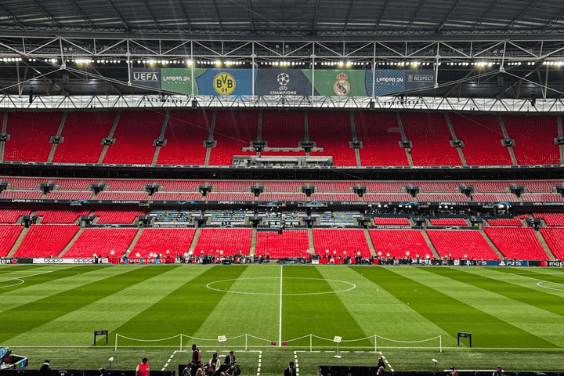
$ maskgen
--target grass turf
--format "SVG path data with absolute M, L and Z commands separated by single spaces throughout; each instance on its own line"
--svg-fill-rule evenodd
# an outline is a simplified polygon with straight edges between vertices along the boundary
M 244 372 L 266 376 L 280 373 L 289 360 L 298 359 L 301 375 L 315 375 L 317 364 L 375 364 L 374 335 L 378 335 L 376 344 L 395 370 L 432 370 L 431 358 L 439 359 L 439 369 L 455 366 L 460 369 L 493 369 L 499 362 L 508 370 L 562 370 L 559 361 L 563 351 L 564 273 L 558 269 L 410 267 L 238 265 L 228 266 L 145 265 L 117 266 L 34 266 L 4 265 L 0 268 L 0 318 L 2 322 L 0 345 L 13 347 L 15 353 L 30 356 L 31 368 L 38 368 L 44 358 L 51 358 L 53 368 L 99 368 L 105 366 L 110 355 L 115 357 L 114 368 L 133 368 L 143 355 L 151 359 L 153 369 L 176 369 L 177 364 L 188 361 L 189 353 L 177 352 L 170 363 L 169 358 L 180 346 L 180 333 L 184 349 L 195 342 L 202 348 L 204 360 L 211 356 L 208 351 L 235 349 Z M 472 332 L 474 349 L 456 347 L 457 331 Z M 96 347 L 92 346 L 93 330 L 110 330 L 110 343 L 106 346 L 100 338 Z M 334 358 L 333 336 L 342 336 L 343 359 Z M 113 351 L 116 333 L 120 335 L 118 352 Z M 227 343 L 217 343 L 218 335 L 227 335 Z M 445 352 L 438 353 L 440 334 Z M 316 352 L 309 353 L 310 340 Z M 287 341 L 289 345 L 280 347 L 281 341 Z M 244 353 L 245 344 L 251 351 Z M 421 347 L 416 350 L 404 347 Z

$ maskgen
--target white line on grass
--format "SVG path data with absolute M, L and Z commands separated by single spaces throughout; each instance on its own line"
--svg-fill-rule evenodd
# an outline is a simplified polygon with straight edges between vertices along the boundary
M 15 283 L 10 285 L 2 286 L 0 286 L 0 288 L 4 288 L 13 287 L 25 283 L 24 277 L 25 278 L 41 275 L 53 272 L 51 271 L 45 271 L 43 272 L 37 273 L 21 277 L 16 277 L 8 279 L 2 280 L 1 279 L 0 283 L 5 282 L 13 281 L 17 281 L 20 283 Z
M 259 352 L 258 361 L 257 376 L 260 376 L 261 367 L 262 357 L 262 350 L 257 351 Z
M 178 351 L 179 350 L 175 350 L 171 355 L 170 357 L 161 370 L 161 371 L 165 371 L 166 368 L 172 360 L 175 355 Z
M 294 351 L 294 355 L 295 359 L 294 360 L 296 371 L 296 376 L 299 376 L 299 371 L 298 354 L 297 356 L 298 351 Z
M 279 308 L 279 340 L 278 338 L 280 348 L 282 345 L 282 307 L 283 287 L 283 267 L 281 264 L 280 275 L 280 287 Z
M 389 368 L 391 372 L 395 372 L 394 371 L 391 365 L 388 361 L 385 356 L 383 356 L 382 352 L 378 352 L 383 359 L 386 364 Z

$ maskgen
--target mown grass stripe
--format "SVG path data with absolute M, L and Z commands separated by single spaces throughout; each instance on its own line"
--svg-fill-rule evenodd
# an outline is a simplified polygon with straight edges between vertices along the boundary
M 183 334 L 193 336 L 205 321 L 208 316 L 214 311 L 217 305 L 226 293 L 210 290 L 206 287 L 208 283 L 222 279 L 237 279 L 245 270 L 247 266 L 235 266 L 231 267 L 217 266 L 197 266 L 206 269 L 202 274 L 187 282 L 147 309 L 129 320 L 114 331 L 128 337 L 143 339 L 156 339 Z M 172 342 L 163 343 L 167 345 L 179 345 L 178 339 Z M 185 345 L 191 344 L 193 340 L 185 339 Z M 128 344 L 127 340 L 121 343 Z
M 347 281 L 355 284 L 357 288 L 336 295 L 355 318 L 365 333 L 400 341 L 421 340 L 443 335 L 446 339 L 451 336 L 445 331 L 399 300 L 375 282 L 365 277 L 364 273 L 370 273 L 371 268 L 367 268 L 363 266 L 336 266 L 338 267 L 322 268 L 318 269 L 325 278 L 329 280 Z M 344 284 L 341 282 L 328 282 L 336 289 Z M 437 346 L 439 341 L 434 341 L 419 346 Z M 381 340 L 380 346 L 385 346 L 387 341 Z M 406 324 L 397 326 L 398 321 Z M 412 344 L 403 344 L 403 346 L 415 346 Z M 397 343 L 396 346 L 402 346 L 401 342 Z M 388 341 L 387 345 L 392 344 Z
M 339 336 L 346 340 L 363 338 L 367 336 L 355 319 L 335 294 L 311 295 L 284 295 L 282 300 L 283 308 L 282 339 L 286 341 L 292 339 L 311 334 L 331 339 L 331 341 L 314 340 L 314 345 L 335 347 L 332 340 L 335 336 Z M 334 291 L 327 281 L 316 266 L 305 266 L 295 267 L 284 267 L 283 294 L 290 294 L 304 292 L 327 291 Z M 372 340 L 356 342 L 352 346 L 372 346 Z M 309 345 L 309 338 L 288 344 L 292 345 Z
M 244 345 L 244 338 L 232 341 L 231 338 L 244 334 L 249 334 L 274 341 L 277 340 L 278 302 L 279 302 L 278 291 L 280 265 L 264 265 L 260 267 L 252 267 L 245 270 L 235 282 L 220 282 L 226 279 L 222 276 L 218 276 L 217 283 L 212 284 L 213 288 L 226 289 L 231 292 L 225 294 L 195 334 L 196 337 L 205 338 L 215 338 L 219 335 L 226 335 L 228 340 L 224 345 Z M 269 346 L 268 342 L 257 340 L 250 337 L 248 345 L 253 346 Z M 229 283 L 229 289 L 227 289 L 227 283 Z
M 436 325 L 442 328 L 455 338 L 458 331 L 473 333 L 473 346 L 478 347 L 500 347 L 504 348 L 525 347 L 557 347 L 552 343 L 544 340 L 481 310 L 471 305 L 480 300 L 480 296 L 466 293 L 467 287 L 458 285 L 454 286 L 449 285 L 449 281 L 416 267 L 383 267 L 371 269 L 368 278 L 378 283 L 389 292 Z M 443 346 L 456 346 L 456 343 L 443 342 Z
M 10 325 L 3 325 L 3 329 L 0 333 L 0 342 L 5 342 L 9 339 L 38 327 L 61 316 L 85 306 L 134 284 L 138 283 L 140 279 L 149 277 L 165 272 L 163 268 L 138 267 L 134 268 L 122 269 L 115 268 L 109 269 L 114 273 L 109 275 L 104 279 L 92 282 L 85 284 L 72 289 L 48 295 L 42 299 L 2 312 L 2 320 Z M 118 273 L 124 269 L 126 273 Z
M 34 266 L 23 268 L 15 266 L 8 268 L 0 269 L 0 295 L 7 295 L 14 294 L 14 292 L 23 288 L 31 288 L 38 284 L 44 283 L 71 276 L 76 275 L 76 271 L 81 266 L 70 266 L 50 265 L 48 266 Z M 24 280 L 24 283 L 20 283 L 14 279 L 19 278 Z M 49 271 L 52 273 L 45 273 Z
M 487 270 L 482 271 L 479 275 L 474 273 L 468 273 L 465 269 L 439 268 L 434 268 L 429 271 L 446 277 L 508 298 L 512 300 L 550 312 L 560 316 L 564 316 L 564 301 L 562 297 L 547 293 L 548 290 L 542 291 L 542 288 L 538 287 L 535 282 L 529 280 L 529 285 L 535 288 L 529 288 L 522 285 L 517 285 L 500 279 L 495 277 L 495 271 Z M 522 309 L 520 313 L 525 313 Z M 538 316 L 535 319 L 540 320 Z M 562 328 L 564 333 L 564 326 Z
M 157 267 L 163 269 L 163 273 L 145 278 L 140 278 L 138 282 L 81 308 L 71 312 L 10 340 L 14 344 L 45 344 L 56 343 L 68 345 L 88 345 L 92 343 L 93 330 L 105 329 L 114 335 L 114 329 L 120 326 L 125 322 L 144 311 L 189 280 L 204 272 L 205 268 L 184 268 L 178 265 L 163 265 Z M 99 343 L 103 342 L 105 338 L 99 337 Z

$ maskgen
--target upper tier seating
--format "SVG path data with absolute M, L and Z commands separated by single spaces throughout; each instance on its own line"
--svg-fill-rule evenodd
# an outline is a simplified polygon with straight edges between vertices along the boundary
M 365 201 L 391 202 L 414 202 L 416 198 L 407 193 L 390 194 L 386 193 L 367 193 L 363 195 L 364 202 Z
M 54 257 L 60 254 L 65 247 L 79 230 L 79 225 L 59 225 L 53 224 L 42 225 L 32 225 L 22 242 L 15 253 L 13 257 Z
M 96 197 L 97 200 L 148 200 L 148 192 L 114 192 L 104 191 L 99 193 Z
M 18 190 L 35 190 L 39 189 L 39 183 L 47 183 L 49 179 L 43 178 L 31 178 L 9 177 L 2 177 L 2 181 L 11 183 L 10 184 L 11 189 Z
M 524 202 L 562 202 L 563 198 L 561 194 L 557 193 L 542 193 L 536 194 L 528 193 L 524 193 L 521 197 Z
M 453 193 L 460 193 L 459 187 L 461 183 L 454 181 L 423 181 L 419 182 L 414 182 L 410 185 L 421 188 L 421 192 L 430 193 L 448 192 Z
M 305 193 L 261 193 L 259 196 L 259 201 L 276 201 L 274 200 L 281 201 L 306 201 L 307 197 L 306 197 Z
M 204 165 L 205 158 L 207 149 L 204 145 L 204 141 L 209 138 L 213 111 L 196 110 L 198 111 L 171 111 L 169 117 L 164 136 L 166 140 L 166 145 L 160 148 L 157 164 L 182 165 Z
M 363 230 L 357 229 L 345 229 L 341 230 L 333 229 L 313 229 L 313 237 L 315 249 L 315 253 L 322 256 L 328 253 L 333 256 L 342 257 L 351 256 L 353 259 L 360 251 L 360 255 L 364 258 L 369 258 L 371 255 Z
M 359 201 L 359 197 L 357 194 L 351 193 L 330 194 L 326 193 L 315 193 L 311 195 L 311 201 Z
M 159 137 L 164 121 L 164 113 L 152 111 L 123 111 L 120 116 L 118 123 L 113 136 L 115 139 L 115 144 L 108 147 L 103 163 L 118 164 L 152 164 L 156 148 L 152 142 Z
M 197 191 L 198 186 L 205 184 L 203 181 L 197 180 L 185 181 L 187 180 L 160 180 L 155 183 L 161 186 L 161 191 L 176 192 L 193 192 Z
M 202 254 L 227 257 L 235 254 L 248 255 L 250 251 L 252 229 L 221 229 L 203 228 L 200 234 L 195 248 L 194 255 L 200 255 Z
M 546 224 L 548 226 L 564 226 L 564 214 L 562 213 L 533 213 L 533 217 L 542 219 Z
M 175 255 L 173 256 L 186 254 L 189 250 L 191 244 L 196 230 L 192 228 L 146 228 L 142 233 L 130 254 L 132 256 L 146 258 L 152 253 L 154 258 L 157 255 Z
M 94 214 L 95 217 L 99 217 L 97 224 L 133 224 L 133 221 L 138 217 L 146 215 L 146 211 L 128 211 L 106 210 L 97 210 Z
M 257 184 L 253 181 L 248 181 L 243 180 L 239 181 L 213 181 L 213 192 L 237 192 L 241 193 L 245 192 L 250 192 L 250 187 Z
M 23 226 L 19 225 L 0 225 L 0 257 L 6 257 L 21 233 Z
M 509 193 L 509 188 L 512 184 L 512 182 L 504 181 L 467 181 L 463 185 L 474 187 L 475 192 L 486 193 Z
M 262 139 L 266 141 L 268 148 L 299 148 L 299 142 L 305 139 L 304 126 L 304 111 L 275 111 L 265 110 L 262 114 Z M 271 154 L 288 155 L 285 151 Z M 306 155 L 302 151 L 300 155 Z
M 359 150 L 362 166 L 407 166 L 409 163 L 404 149 L 400 147 L 401 135 L 395 112 L 385 112 L 379 113 L 362 111 L 364 112 L 355 112 L 354 116 L 357 139 L 362 142 L 362 146 Z
M 535 180 L 537 181 L 519 181 L 515 183 L 519 186 L 525 186 L 529 193 L 550 193 L 554 191 L 554 187 L 558 185 L 562 185 L 562 181 L 550 180 L 539 180 L 541 181 Z
M 471 200 L 467 196 L 461 193 L 441 194 L 419 193 L 417 196 L 417 200 L 420 202 L 468 202 Z
M 398 259 L 409 257 L 416 258 L 418 254 L 420 258 L 424 259 L 428 257 L 433 259 L 433 254 L 426 242 L 420 230 L 404 229 L 406 230 L 377 229 L 379 230 L 368 230 L 376 252 L 379 256 L 384 257 L 389 256 Z
M 21 210 L 17 209 L 15 210 L 4 209 L 0 210 L 0 223 L 5 223 L 12 224 L 17 222 L 19 218 L 23 216 L 27 216 L 31 214 L 31 210 Z
M 93 194 L 91 191 L 52 191 L 47 193 L 45 199 L 50 200 L 88 200 L 92 198 Z
M 5 199 L 40 199 L 43 195 L 41 191 L 20 191 L 8 190 L 0 193 L 0 198 Z
M 63 142 L 57 145 L 55 153 L 53 157 L 53 162 L 58 163 L 98 163 L 103 148 L 102 139 L 108 136 L 116 118 L 116 111 L 91 111 L 89 112 L 74 112 L 68 113 L 61 135 L 63 138 Z
M 430 224 L 434 226 L 468 226 L 468 222 L 463 218 L 431 218 L 433 219 L 429 219 Z
M 408 218 L 402 217 L 404 218 L 394 217 L 374 217 L 373 221 L 375 225 L 380 226 L 409 226 L 410 222 Z
M 79 179 L 73 179 L 55 178 L 51 180 L 56 185 L 56 189 L 66 191 L 75 190 L 84 191 L 88 190 L 90 185 L 95 184 L 99 182 L 99 180 Z
M 301 192 L 301 187 L 307 185 L 303 182 L 297 181 L 266 181 L 262 182 L 257 183 L 264 187 L 266 192 Z
M 549 260 L 548 256 L 537 239 L 532 228 L 514 227 L 485 227 L 484 230 L 488 236 L 499 250 L 507 259 L 528 260 Z
M 50 142 L 51 137 L 56 135 L 62 120 L 63 112 L 8 112 L 7 131 L 10 136 L 10 140 L 5 143 L 4 160 L 9 161 L 21 161 L 46 162 L 52 147 Z
M 360 184 L 367 187 L 368 191 L 374 193 L 383 192 L 395 193 L 406 192 L 402 189 L 407 186 L 407 182 L 396 181 L 380 182 L 373 182 L 367 181 Z
M 411 153 L 413 164 L 417 166 L 429 166 L 433 165 L 440 166 L 458 166 L 462 164 L 456 148 L 450 146 L 449 142 L 452 138 L 445 118 L 442 113 L 402 113 L 401 118 L 405 134 L 408 140 L 412 142 Z
M 151 200 L 158 201 L 199 201 L 202 197 L 200 193 L 196 192 L 181 193 L 179 192 L 157 192 L 151 196 Z
M 475 165 L 501 165 L 508 166 L 512 164 L 511 158 L 508 149 L 502 145 L 501 141 L 504 137 L 497 116 L 491 115 L 484 115 L 462 114 L 448 113 L 457 138 L 464 142 L 463 152 L 468 165 L 472 166 Z
M 352 187 L 355 186 L 362 185 L 362 182 L 357 183 L 355 182 L 340 182 L 334 181 L 336 182 L 326 181 L 316 181 L 309 183 L 315 187 L 317 193 L 347 193 L 352 192 Z
M 487 221 L 490 226 L 523 226 L 523 225 L 522 221 L 527 218 L 528 218 L 528 215 L 519 215 L 521 216 L 515 216 L 514 218 L 510 218 L 488 219 Z
M 564 260 L 564 228 L 541 228 L 540 231 L 546 242 L 551 251 L 557 260 Z
M 86 210 L 38 210 L 36 213 L 37 216 L 42 217 L 41 222 L 43 224 L 71 224 L 76 222 L 79 217 L 89 215 L 90 211 Z
M 206 201 L 255 201 L 255 196 L 251 193 L 216 193 L 212 192 L 206 195 Z
M 66 258 L 87 257 L 93 257 L 94 254 L 105 257 L 111 256 L 120 257 L 126 252 L 137 232 L 137 229 L 129 228 L 86 228 L 79 236 L 69 249 L 61 256 Z
M 427 233 L 432 243 L 440 256 L 446 258 L 484 260 L 499 260 L 499 256 L 490 246 L 479 231 L 459 230 L 428 230 Z
M 232 165 L 233 156 L 238 155 L 256 155 L 255 151 L 243 151 L 243 147 L 250 147 L 251 141 L 257 139 L 258 125 L 258 118 L 259 112 L 255 110 L 226 110 L 228 111 L 218 110 L 216 114 L 214 133 L 213 137 L 217 144 L 211 151 L 209 162 L 210 165 Z
M 307 251 L 309 247 L 307 230 L 286 230 L 280 234 L 275 231 L 257 231 L 257 240 L 255 250 L 255 255 L 258 256 L 262 255 L 266 258 L 267 254 L 271 259 L 279 259 L 288 257 L 292 258 L 301 257 L 305 257 L 308 255 Z
M 334 165 L 337 166 L 356 166 L 356 160 L 354 148 L 350 148 L 349 143 L 353 138 L 351 124 L 350 113 L 346 111 L 308 111 L 308 120 L 310 140 L 315 142 L 316 147 L 322 147 L 324 152 L 311 152 L 310 155 L 315 156 L 332 156 Z
M 149 180 L 140 180 L 118 179 L 105 179 L 101 182 L 105 184 L 105 191 L 138 191 L 145 192 L 145 186 L 153 183 Z
M 512 138 L 515 142 L 513 149 L 518 165 L 559 164 L 560 164 L 559 146 L 554 143 L 554 139 L 558 136 L 557 116 L 529 116 L 519 115 L 507 115 L 503 116 L 504 125 L 510 138 Z
M 488 194 L 479 193 L 475 193 L 471 196 L 474 202 L 517 202 L 519 201 L 516 195 L 511 193 Z

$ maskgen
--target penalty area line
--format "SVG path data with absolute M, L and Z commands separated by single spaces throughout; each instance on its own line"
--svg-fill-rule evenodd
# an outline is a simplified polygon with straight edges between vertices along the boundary
M 171 355 L 170 357 L 165 364 L 161 370 L 161 371 L 165 371 L 166 367 L 169 365 L 176 354 L 179 350 L 175 350 Z

